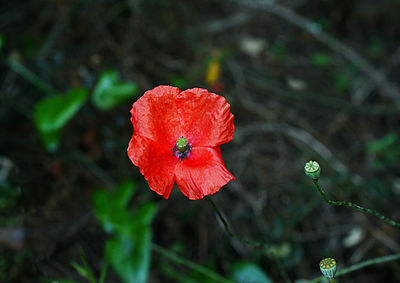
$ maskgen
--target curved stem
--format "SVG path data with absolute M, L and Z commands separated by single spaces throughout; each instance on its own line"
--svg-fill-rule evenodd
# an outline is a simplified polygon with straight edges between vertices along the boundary
M 217 214 L 219 218 L 223 224 L 226 231 L 229 235 L 229 236 L 238 240 L 248 245 L 255 247 L 262 247 L 270 258 L 273 259 L 278 268 L 281 275 L 284 279 L 286 283 L 291 282 L 286 272 L 281 263 L 272 252 L 271 248 L 268 244 L 261 242 L 249 240 L 237 235 L 232 232 L 226 220 L 217 206 L 214 202 L 210 197 L 206 196 L 205 198 L 210 202 Z
M 387 256 L 379 257 L 367 260 L 350 266 L 341 270 L 336 273 L 335 277 L 338 277 L 365 267 L 370 265 L 382 263 L 396 260 L 400 259 L 400 253 L 389 255 Z M 315 283 L 319 282 L 325 278 L 325 277 L 322 276 L 309 281 L 309 283 Z
M 325 202 L 326 202 L 331 205 L 342 206 L 347 206 L 355 208 L 359 210 L 373 215 L 393 226 L 400 228 L 400 223 L 393 220 L 389 218 L 374 210 L 367 208 L 365 208 L 356 204 L 346 201 L 333 201 L 327 198 L 327 197 L 325 193 L 320 186 L 318 182 L 318 180 L 313 180 L 314 185 L 315 185 L 319 192 L 322 196 Z
M 166 257 L 174 262 L 185 266 L 209 278 L 213 280 L 213 282 L 230 283 L 234 283 L 234 281 L 225 278 L 204 266 L 200 265 L 180 256 L 177 254 L 154 243 L 152 243 L 152 250 Z

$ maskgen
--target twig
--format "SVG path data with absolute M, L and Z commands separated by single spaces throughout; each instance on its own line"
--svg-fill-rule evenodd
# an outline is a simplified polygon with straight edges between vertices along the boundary
M 395 254 L 371 259 L 352 265 L 342 270 L 341 270 L 336 273 L 335 277 L 339 277 L 341 276 L 352 272 L 368 266 L 381 263 L 392 261 L 400 259 L 400 253 Z M 309 281 L 309 283 L 316 283 L 321 281 L 325 279 L 326 278 L 322 276 L 320 277 L 319 277 Z
M 360 88 L 353 92 L 352 97 L 353 103 L 357 104 L 357 105 L 361 104 L 364 100 L 368 98 L 368 97 L 374 89 L 376 85 L 375 81 L 370 80 L 366 80 Z M 398 48 L 396 52 L 391 56 L 383 68 L 380 70 L 383 75 L 387 76 L 390 71 L 398 64 L 400 63 L 400 48 Z
M 92 173 L 94 175 L 100 180 L 110 189 L 114 189 L 117 185 L 116 181 L 106 172 L 96 163 L 89 158 L 83 153 L 79 151 L 71 151 L 67 153 L 63 153 L 61 156 L 62 159 L 72 161 L 77 161 L 81 164 L 87 167 Z
M 39 89 L 40 89 L 47 93 L 53 94 L 57 92 L 54 88 L 28 69 L 23 65 L 17 61 L 13 59 L 10 58 L 6 60 L 6 62 L 11 69 L 25 79 L 31 83 Z
M 78 4 L 80 4 L 78 0 L 77 4 L 73 4 L 69 6 L 67 11 L 59 17 L 57 22 L 53 27 L 37 54 L 36 57 L 37 60 L 43 60 L 47 55 L 55 43 L 62 33 L 62 32 L 69 23 L 72 17 L 73 13 L 76 9 L 75 9 Z
M 255 133 L 259 134 L 263 132 L 274 132 L 279 131 L 291 138 L 298 140 L 318 154 L 323 158 L 328 161 L 329 165 L 337 172 L 344 175 L 349 175 L 351 179 L 354 184 L 359 185 L 363 183 L 363 180 L 361 176 L 357 174 L 352 174 L 343 162 L 336 158 L 332 151 L 328 148 L 320 141 L 312 135 L 306 131 L 300 128 L 291 126 L 287 124 L 281 123 L 263 122 L 258 123 L 253 123 L 250 125 L 243 127 L 238 127 L 237 133 L 237 137 L 240 137 L 242 135 L 254 134 Z M 259 106 L 260 110 L 263 106 Z
M 373 66 L 355 50 L 322 30 L 319 25 L 285 7 L 275 3 L 276 2 L 271 0 L 257 1 L 232 0 L 238 3 L 253 9 L 263 9 L 285 20 L 290 23 L 303 29 L 313 35 L 313 37 L 334 51 L 340 54 L 357 67 L 362 72 L 388 93 L 398 108 L 400 110 L 400 94 L 396 87 L 390 82 L 389 82 L 384 74 Z

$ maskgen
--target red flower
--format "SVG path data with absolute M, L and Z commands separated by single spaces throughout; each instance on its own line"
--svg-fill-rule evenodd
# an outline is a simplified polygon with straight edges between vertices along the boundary
M 223 186 L 236 179 L 225 168 L 220 151 L 220 145 L 232 140 L 234 129 L 233 116 L 230 112 L 230 106 L 223 97 L 199 88 L 189 89 L 181 92 L 177 87 L 165 86 L 159 86 L 144 93 L 142 97 L 135 102 L 131 110 L 131 120 L 134 131 L 128 147 L 128 155 L 133 164 L 139 167 L 140 171 L 148 182 L 150 189 L 167 199 L 176 180 L 178 187 L 184 195 L 193 200 L 200 199 L 207 195 L 214 194 Z

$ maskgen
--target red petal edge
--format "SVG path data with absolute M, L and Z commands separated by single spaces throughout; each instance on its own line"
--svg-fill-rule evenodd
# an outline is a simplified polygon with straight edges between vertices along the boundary
M 169 145 L 169 146 L 173 147 L 177 139 L 181 133 L 180 124 L 180 120 L 177 107 L 176 99 L 181 92 L 178 88 L 169 86 L 159 86 L 147 91 L 133 104 L 131 111 L 131 120 L 134 130 L 134 134 L 145 137 L 154 141 Z
M 188 137 L 188 141 L 194 147 L 198 146 L 211 147 L 217 146 L 232 140 L 234 131 L 234 116 L 230 111 L 230 106 L 227 102 L 224 97 L 209 92 L 205 89 L 198 88 L 194 88 L 183 91 L 179 95 L 179 99 L 177 99 L 179 114 L 183 135 Z
M 147 138 L 136 135 L 133 135 L 129 143 L 127 151 L 129 157 L 133 164 L 139 167 L 142 174 L 148 182 L 150 189 L 163 196 L 163 198 L 168 199 L 175 181 L 175 169 L 178 159 L 172 155 L 172 151 L 168 148 L 159 144 L 158 144 Z
M 177 184 L 182 193 L 191 200 L 195 200 L 202 199 L 204 196 L 213 194 L 219 191 L 221 187 L 225 185 L 230 181 L 236 180 L 235 178 L 225 167 L 220 151 L 219 147 L 210 148 L 206 147 L 194 147 L 191 151 L 189 157 L 183 160 L 176 165 L 175 172 Z

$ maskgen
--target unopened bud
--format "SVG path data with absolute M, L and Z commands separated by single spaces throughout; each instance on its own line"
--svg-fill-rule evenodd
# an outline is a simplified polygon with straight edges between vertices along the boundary
M 324 277 L 325 277 L 331 281 L 331 283 L 336 273 L 336 263 L 335 259 L 331 258 L 325 258 L 320 261 L 320 269 Z
M 305 170 L 305 174 L 314 180 L 316 180 L 319 178 L 321 170 L 319 163 L 315 161 L 310 161 L 306 163 L 304 168 Z

